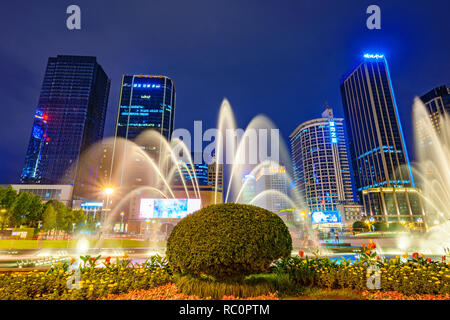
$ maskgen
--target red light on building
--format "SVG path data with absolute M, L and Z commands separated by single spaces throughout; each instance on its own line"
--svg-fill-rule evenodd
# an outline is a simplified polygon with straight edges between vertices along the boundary
M 48 137 L 47 136 L 46 141 L 50 141 L 50 138 Z
M 47 121 L 49 117 L 47 116 L 49 115 L 44 114 L 43 116 L 43 120 Z

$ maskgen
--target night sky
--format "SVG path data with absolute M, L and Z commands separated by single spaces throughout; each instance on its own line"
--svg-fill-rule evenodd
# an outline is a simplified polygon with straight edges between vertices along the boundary
M 449 0 L 408 1 L 402 0 L 372 1 L 352 0 L 327 1 L 285 0 L 173 0 L 83 1 L 1 1 L 0 42 L 0 108 L 2 115 L 0 130 L 0 184 L 18 182 L 23 165 L 36 107 L 48 57 L 60 54 L 95 56 L 111 79 L 111 83 L 105 137 L 113 135 L 121 74 L 165 74 L 174 80 L 177 91 L 175 127 L 193 129 L 193 120 L 203 120 L 203 129 L 215 127 L 220 104 L 224 96 L 228 98 L 234 109 L 239 127 L 245 127 L 252 117 L 260 113 L 267 115 L 278 125 L 287 143 L 289 134 L 302 122 L 320 116 L 326 101 L 335 109 L 335 116 L 343 116 L 339 85 L 340 78 L 365 52 L 384 53 L 387 57 L 410 156 L 414 158 L 414 143 L 411 122 L 412 102 L 415 96 L 419 96 L 440 85 L 450 84 L 450 24 L 449 20 L 450 4 Z M 81 7 L 81 30 L 73 31 L 66 29 L 66 7 L 74 3 Z M 381 7 L 382 30 L 366 29 L 366 7 L 374 3 Z

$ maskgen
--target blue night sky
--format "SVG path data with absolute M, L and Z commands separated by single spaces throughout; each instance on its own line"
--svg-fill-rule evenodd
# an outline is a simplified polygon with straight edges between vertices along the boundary
M 267 115 L 279 126 L 285 139 L 301 122 L 321 116 L 325 100 L 334 108 L 336 116 L 343 116 L 339 85 L 340 78 L 366 52 L 384 53 L 387 57 L 410 157 L 414 157 L 414 144 L 411 121 L 412 102 L 415 96 L 424 94 L 434 87 L 450 83 L 449 0 L 409 1 L 399 0 L 377 1 L 347 0 L 332 1 L 280 0 L 209 0 L 83 1 L 42 0 L 38 1 L 1 1 L 0 42 L 0 105 L 3 123 L 0 127 L 0 184 L 18 182 L 24 159 L 40 89 L 48 57 L 59 54 L 96 56 L 111 80 L 111 87 L 105 137 L 113 135 L 121 74 L 164 74 L 174 79 L 177 92 L 175 127 L 193 129 L 193 120 L 203 120 L 203 128 L 215 127 L 220 101 L 226 96 L 234 107 L 239 127 L 245 127 L 252 117 L 260 113 Z M 81 7 L 82 31 L 71 31 L 66 28 L 66 7 L 74 3 Z M 382 13 L 382 30 L 371 30 L 366 29 L 366 8 L 373 4 L 380 5 Z

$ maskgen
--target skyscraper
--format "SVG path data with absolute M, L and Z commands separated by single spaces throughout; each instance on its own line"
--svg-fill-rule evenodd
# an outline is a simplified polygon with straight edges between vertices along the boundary
M 337 211 L 341 205 L 354 202 L 352 186 L 346 141 L 344 130 L 344 119 L 340 118 L 334 118 L 332 109 L 327 107 L 321 118 L 311 120 L 305 122 L 298 126 L 290 136 L 292 154 L 294 166 L 294 175 L 295 185 L 298 193 L 304 196 L 309 210 L 313 212 L 320 211 Z
M 170 142 L 174 125 L 176 91 L 173 81 L 168 77 L 160 75 L 123 75 L 122 78 L 116 125 L 116 131 L 115 136 L 136 142 L 136 138 L 145 131 L 150 129 L 158 132 Z M 143 150 L 159 165 L 159 154 L 162 149 L 161 142 L 143 140 L 139 143 L 139 147 Z M 123 163 L 127 155 L 127 147 L 119 148 L 116 139 L 113 152 L 114 158 L 118 157 L 121 158 Z M 115 171 L 120 168 L 114 168 L 116 164 L 113 159 L 113 169 Z M 123 173 L 122 176 L 120 184 L 122 184 L 123 178 Z
M 255 178 L 255 190 L 256 195 L 262 195 L 264 191 L 269 192 L 259 199 L 259 201 L 254 201 L 252 204 L 262 207 L 272 212 L 277 213 L 292 206 L 290 204 L 287 200 L 288 194 L 288 185 L 289 183 L 286 174 L 286 170 L 284 166 L 269 165 L 261 168 Z
M 168 77 L 160 75 L 123 75 L 122 79 L 120 97 L 116 128 L 116 136 L 131 140 L 135 139 L 139 134 L 148 129 L 153 129 L 158 131 L 169 141 L 173 132 L 175 109 L 175 99 L 176 93 L 173 81 Z
M 400 121 L 393 89 L 386 58 L 382 55 L 376 54 L 365 54 L 362 61 L 345 76 L 341 83 L 341 92 L 345 116 L 346 125 L 348 132 L 351 157 L 358 195 L 367 215 L 386 222 L 413 221 L 422 222 L 423 209 L 419 193 L 414 187 L 414 183 Z
M 247 174 L 243 174 L 242 183 L 243 189 L 240 201 L 245 204 L 249 204 L 253 200 L 256 195 L 256 178 L 254 175 L 245 173 Z
M 97 62 L 95 57 L 57 55 L 59 56 L 49 58 L 35 115 L 30 139 L 25 159 L 25 164 L 21 177 L 21 183 L 44 184 L 75 184 L 79 173 L 78 161 L 81 153 L 94 143 L 102 139 L 103 135 L 106 111 L 110 86 L 110 80 L 102 68 Z M 91 168 L 85 168 L 91 179 L 96 179 L 98 164 L 93 163 Z
M 433 89 L 424 95 L 420 98 L 425 105 L 430 117 L 433 126 L 438 134 L 440 133 L 440 119 L 446 115 L 450 113 L 450 87 L 445 85 L 438 87 Z

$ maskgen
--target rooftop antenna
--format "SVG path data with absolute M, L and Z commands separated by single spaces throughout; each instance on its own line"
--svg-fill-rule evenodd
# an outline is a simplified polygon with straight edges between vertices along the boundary
M 325 110 L 322 114 L 322 118 L 331 118 L 329 119 L 333 118 L 333 112 L 332 108 L 330 108 L 327 101 L 325 101 Z

